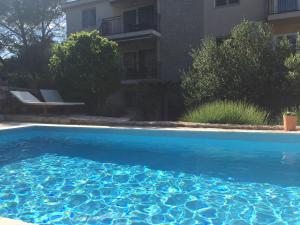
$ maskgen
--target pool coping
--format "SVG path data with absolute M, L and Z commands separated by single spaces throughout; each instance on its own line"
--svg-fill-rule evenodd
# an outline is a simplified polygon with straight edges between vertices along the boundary
M 35 123 L 21 123 L 17 125 L 13 124 L 15 125 L 10 126 L 8 122 L 7 127 L 0 127 L 0 130 L 5 130 L 16 129 L 34 127 L 53 127 L 78 128 L 105 129 L 121 129 L 144 130 L 151 130 L 172 131 L 176 131 L 199 132 L 221 132 L 240 133 L 238 132 L 247 133 L 266 133 L 289 134 L 300 134 L 300 130 L 296 131 L 286 132 L 282 130 L 258 130 L 250 129 L 252 130 L 242 129 L 233 129 L 211 128 L 201 128 L 179 127 L 161 127 L 151 126 L 147 127 L 143 126 L 111 126 L 89 125 L 79 125 L 61 124 L 57 124 Z
M 3 225 L 35 225 L 31 223 L 22 222 L 24 221 L 17 220 L 6 218 L 4 218 L 0 217 L 0 224 Z
M 80 126 L 89 127 L 98 127 L 123 128 L 132 129 L 136 128 L 143 129 L 152 129 L 192 131 L 207 131 L 214 130 L 212 131 L 249 132 L 276 132 L 285 133 L 282 125 L 244 125 L 222 124 L 216 124 L 194 123 L 178 121 L 132 121 L 127 118 L 116 118 L 104 117 L 81 115 L 49 115 L 45 116 L 41 115 L 24 115 L 0 114 L 0 121 L 7 122 L 17 123 L 24 124 L 37 124 L 40 126 L 44 125 L 67 126 L 71 126 L 76 127 Z M 300 127 L 298 127 L 297 131 L 289 133 L 300 133 Z

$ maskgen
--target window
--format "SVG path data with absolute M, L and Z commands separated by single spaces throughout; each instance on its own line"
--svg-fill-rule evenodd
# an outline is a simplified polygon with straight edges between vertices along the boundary
M 227 4 L 227 0 L 216 0 L 215 3 L 216 7 L 221 6 L 223 6 Z
M 143 49 L 145 50 L 141 50 L 133 52 L 128 52 L 123 54 L 123 65 L 126 79 L 138 79 L 152 77 L 156 76 L 157 72 L 156 55 L 156 53 L 154 49 Z
M 240 0 L 215 0 L 215 7 L 225 6 L 228 5 L 235 4 L 239 4 Z
M 124 53 L 123 58 L 123 64 L 124 68 L 125 76 L 127 79 L 136 78 L 138 75 L 137 55 L 137 52 L 126 52 L 128 53 Z
M 289 11 L 293 11 L 297 10 L 298 6 L 298 0 L 278 0 L 277 5 L 278 9 L 278 13 L 289 12 Z
M 83 10 L 82 13 L 82 27 L 84 28 L 95 27 L 96 25 L 96 8 L 92 8 L 92 9 Z
M 149 6 L 142 7 L 134 10 L 126 11 L 123 14 L 123 18 L 124 28 L 125 32 L 131 32 L 141 30 L 151 29 L 154 28 L 154 12 L 155 10 L 153 4 Z
M 139 29 L 143 30 L 148 29 L 149 29 L 153 28 L 154 24 L 154 6 L 147 6 L 138 9 L 138 13 Z
M 239 2 L 239 0 L 229 0 L 229 4 L 238 4 Z
M 123 13 L 123 17 L 124 29 L 125 32 L 131 32 L 136 30 L 137 18 L 137 11 L 135 10 L 129 10 L 131 11 L 127 11 Z

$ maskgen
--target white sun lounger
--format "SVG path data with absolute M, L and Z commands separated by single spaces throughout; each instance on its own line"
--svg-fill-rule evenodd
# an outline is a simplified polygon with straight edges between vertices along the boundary
M 57 90 L 55 90 L 41 89 L 40 91 L 45 102 L 50 103 L 59 103 L 71 106 L 84 106 L 85 104 L 86 103 L 78 102 L 64 102 L 61 96 Z
M 61 102 L 42 102 L 28 91 L 10 91 L 11 94 L 20 102 L 25 105 L 31 106 L 34 107 L 39 107 L 43 109 L 45 114 L 47 114 L 49 108 L 66 108 L 78 106 L 82 106 L 82 104 L 67 103 Z
M 21 103 L 29 105 L 52 106 L 68 106 L 69 104 L 58 102 L 42 102 L 29 92 L 27 91 L 10 91 L 11 94 L 18 99 Z

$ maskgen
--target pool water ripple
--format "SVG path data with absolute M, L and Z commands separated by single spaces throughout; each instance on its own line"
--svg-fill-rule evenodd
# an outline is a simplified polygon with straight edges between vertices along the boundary
M 298 135 L 241 133 L 160 131 L 117 129 L 59 128 L 34 127 L 0 132 L 0 216 L 43 225 L 91 225 L 114 224 L 123 225 L 127 224 L 138 225 L 152 224 L 215 225 L 300 225 L 300 139 Z
M 131 166 L 97 162 L 80 158 L 66 157 L 53 154 L 46 154 L 39 157 L 28 159 L 1 167 L 0 172 L 0 215 L 40 224 L 141 224 L 299 224 L 300 218 L 300 187 L 284 187 L 268 184 L 233 182 L 203 175 L 196 175 L 167 171 L 154 170 L 143 166 Z

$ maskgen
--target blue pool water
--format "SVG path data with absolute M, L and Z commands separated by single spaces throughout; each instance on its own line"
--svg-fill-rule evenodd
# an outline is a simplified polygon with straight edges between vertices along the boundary
M 8 217 L 38 224 L 69 225 L 132 224 L 136 225 L 149 224 L 211 224 L 222 225 L 271 224 L 275 225 L 300 224 L 300 135 L 290 134 L 228 133 L 218 132 L 196 132 L 102 129 L 38 127 L 0 131 L 0 217 Z

